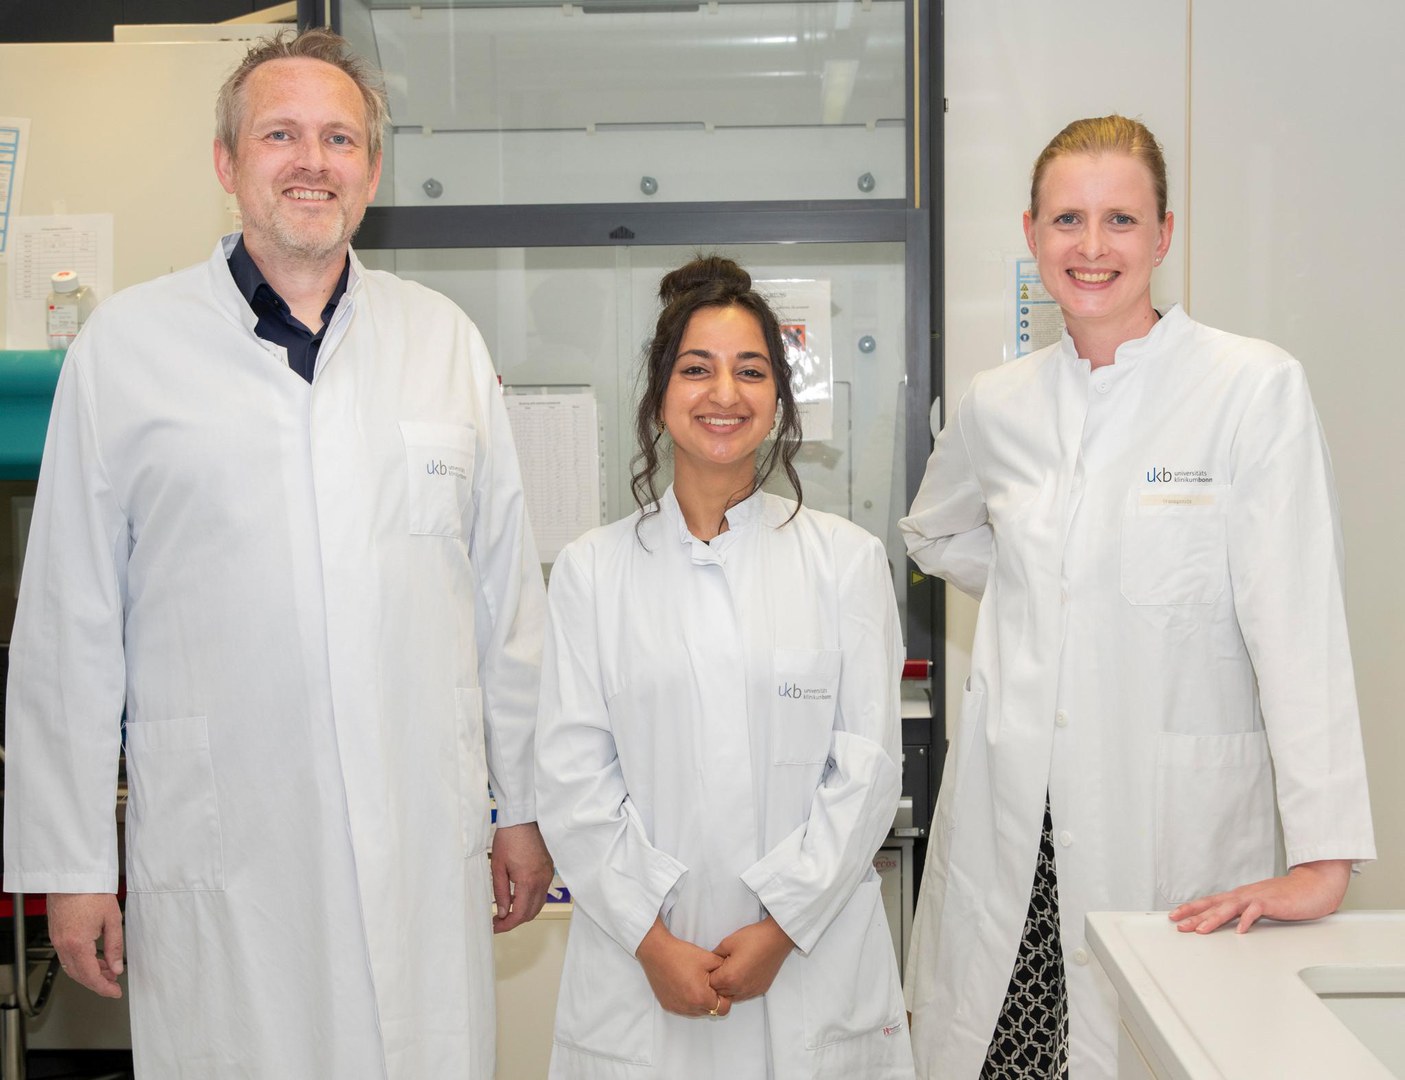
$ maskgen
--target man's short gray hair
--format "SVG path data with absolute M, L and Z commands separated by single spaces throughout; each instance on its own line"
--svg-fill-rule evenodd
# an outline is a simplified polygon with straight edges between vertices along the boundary
M 220 143 L 237 159 L 237 142 L 246 103 L 245 87 L 250 75 L 258 66 L 273 60 L 306 58 L 326 62 L 344 72 L 357 85 L 365 105 L 369 158 L 373 163 L 381 151 L 383 130 L 389 119 L 389 109 L 382 78 L 373 66 L 355 53 L 347 40 L 327 28 L 312 28 L 299 33 L 292 30 L 281 31 L 272 37 L 259 39 L 221 87 L 216 101 L 216 135 Z

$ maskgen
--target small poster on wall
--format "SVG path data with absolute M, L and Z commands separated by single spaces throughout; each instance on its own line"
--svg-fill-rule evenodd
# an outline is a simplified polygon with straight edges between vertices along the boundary
M 8 247 L 11 218 L 19 213 L 22 195 L 29 139 L 30 121 L 26 118 L 12 118 L 0 117 L 0 261 L 4 261 Z
M 831 321 L 831 283 L 827 280 L 770 280 L 756 282 L 756 287 L 767 299 L 778 316 L 792 374 L 792 387 L 800 409 L 804 438 L 808 441 L 827 441 L 833 437 L 833 359 Z
M 1010 361 L 1059 341 L 1063 333 L 1064 323 L 1061 310 L 1045 288 L 1039 274 L 1036 258 L 1013 256 L 1007 259 L 1007 305 L 1008 319 L 1004 353 L 1004 360 Z

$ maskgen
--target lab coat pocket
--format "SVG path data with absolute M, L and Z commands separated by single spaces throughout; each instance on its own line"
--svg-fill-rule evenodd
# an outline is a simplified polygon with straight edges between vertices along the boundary
M 1275 873 L 1276 830 L 1275 803 L 1268 742 L 1263 730 L 1230 734 L 1191 735 L 1162 732 L 1158 738 L 1156 785 L 1156 854 L 1158 890 L 1166 903 L 1172 905 L 1270 877 Z
M 650 1065 L 652 1058 L 655 999 L 641 964 L 614 940 L 577 904 L 572 916 L 557 1005 L 554 1042 L 606 1059 L 638 1065 Z
M 200 716 L 128 723 L 126 733 L 128 796 L 125 823 L 127 846 L 127 888 L 131 892 L 221 891 L 224 887 L 221 829 L 206 718 Z
M 1138 485 L 1129 492 L 1122 523 L 1120 559 L 1121 589 L 1126 600 L 1135 605 L 1208 604 L 1222 596 L 1228 577 L 1227 510 L 1231 488 L 1225 484 L 1188 484 Z
M 405 445 L 408 485 L 407 491 L 409 532 L 413 534 L 466 538 L 472 510 L 472 493 L 475 450 L 475 431 L 471 425 L 402 421 L 399 424 Z
M 465 857 L 472 857 L 487 850 L 491 832 L 489 801 L 489 785 L 486 762 L 486 749 L 482 720 L 481 691 L 477 688 L 455 688 L 455 696 L 459 797 L 463 850 Z
M 840 650 L 776 648 L 773 657 L 773 672 L 776 696 L 772 700 L 772 757 L 775 764 L 822 764 L 828 757 L 835 717 L 841 660 Z
M 860 881 L 849 901 L 806 956 L 794 955 L 789 962 L 799 962 L 806 1049 L 813 1050 L 855 1037 L 873 1034 L 901 1022 L 903 1009 L 892 939 L 881 901 L 880 883 L 876 880 Z

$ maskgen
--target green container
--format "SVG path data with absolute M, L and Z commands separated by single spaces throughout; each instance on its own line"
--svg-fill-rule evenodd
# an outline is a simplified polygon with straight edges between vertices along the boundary
M 35 479 L 38 474 L 54 392 L 65 353 L 61 350 L 0 350 L 0 479 Z

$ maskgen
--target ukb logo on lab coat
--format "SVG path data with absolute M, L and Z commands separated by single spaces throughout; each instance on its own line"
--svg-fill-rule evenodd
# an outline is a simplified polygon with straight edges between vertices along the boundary
M 776 685 L 772 739 L 773 761 L 777 764 L 821 764 L 828 756 L 833 726 L 840 669 L 840 652 L 836 650 L 779 648 L 774 651 L 773 668 Z
M 784 682 L 777 688 L 778 696 L 796 700 L 829 702 L 833 697 L 833 691 L 827 686 L 802 686 L 798 683 Z

